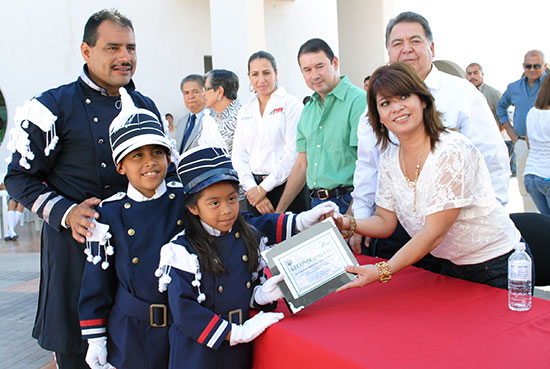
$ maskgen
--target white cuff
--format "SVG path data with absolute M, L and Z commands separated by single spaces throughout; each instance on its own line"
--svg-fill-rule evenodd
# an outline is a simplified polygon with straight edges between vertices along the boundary
M 65 228 L 65 229 L 69 229 L 71 227 L 67 225 L 66 224 L 66 219 L 68 215 L 73 208 L 77 206 L 77 204 L 73 204 L 67 209 L 63 216 L 61 220 L 61 226 Z

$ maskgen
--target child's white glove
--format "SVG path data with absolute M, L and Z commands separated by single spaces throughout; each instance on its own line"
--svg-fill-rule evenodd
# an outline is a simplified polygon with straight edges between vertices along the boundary
M 107 362 L 107 337 L 100 337 L 88 339 L 88 349 L 85 358 L 86 363 L 88 364 L 91 369 L 115 369 L 111 364 Z
M 296 216 L 296 231 L 302 231 L 310 227 L 318 222 L 320 217 L 329 213 L 333 211 L 337 214 L 339 214 L 339 208 L 334 202 L 328 201 L 322 203 L 307 211 L 302 212 Z
M 270 326 L 275 323 L 284 318 L 284 313 L 279 313 L 267 312 L 269 313 L 260 312 L 242 325 L 232 324 L 232 328 L 230 336 L 230 347 L 242 343 L 246 343 L 253 340 L 262 333 Z
M 260 305 L 265 305 L 270 304 L 279 299 L 283 297 L 283 295 L 278 285 L 284 278 L 284 274 L 279 274 L 270 278 L 262 285 L 255 288 L 254 298 L 256 302 Z

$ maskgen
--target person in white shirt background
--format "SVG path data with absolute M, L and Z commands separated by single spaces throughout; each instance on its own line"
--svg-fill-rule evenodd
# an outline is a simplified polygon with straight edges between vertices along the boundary
M 410 64 L 424 81 L 434 97 L 438 111 L 443 112 L 443 123 L 446 128 L 458 131 L 470 139 L 481 153 L 488 167 L 493 188 L 499 202 L 503 205 L 507 203 L 510 172 L 507 149 L 494 122 L 494 118 L 484 96 L 468 81 L 439 71 L 431 64 L 435 55 L 433 37 L 429 23 L 423 16 L 412 12 L 405 12 L 390 20 L 386 29 L 386 44 L 390 63 L 401 61 Z M 366 110 L 359 123 L 358 131 L 359 147 L 354 178 L 353 211 L 356 218 L 366 218 L 374 213 L 378 171 L 379 148 L 376 144 L 376 138 L 369 124 Z M 375 247 L 375 254 L 380 257 L 389 258 L 411 238 L 399 223 L 394 233 L 389 239 L 377 239 Z M 359 235 L 349 241 L 355 252 L 360 252 L 361 248 Z M 420 263 L 415 265 L 430 269 L 438 264 L 426 260 L 427 264 Z
M 524 183 L 526 190 L 533 200 L 536 206 L 541 213 L 550 215 L 550 160 L 548 159 L 550 154 L 550 78 L 546 77 L 542 84 L 534 107 L 527 113 L 526 124 L 527 143 L 529 150 L 526 162 L 524 176 Z
M 288 94 L 284 88 L 278 86 L 278 72 L 275 58 L 269 53 L 265 51 L 258 51 L 250 56 L 248 63 L 248 74 L 250 81 L 250 90 L 256 92 L 242 107 L 238 114 L 237 125 L 234 136 L 232 160 L 233 165 L 239 176 L 241 186 L 246 192 L 246 205 L 248 210 L 256 214 L 272 213 L 276 207 L 285 187 L 286 182 L 297 157 L 296 146 L 296 138 L 297 126 L 303 107 L 299 100 L 293 96 Z M 304 187 L 287 210 L 298 213 L 309 209 L 311 203 L 307 186 Z

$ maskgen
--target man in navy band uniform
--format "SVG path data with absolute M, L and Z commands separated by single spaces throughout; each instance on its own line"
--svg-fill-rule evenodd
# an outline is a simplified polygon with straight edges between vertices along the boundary
M 120 107 L 119 88 L 124 86 L 137 106 L 150 110 L 161 119 L 159 112 L 152 100 L 137 92 L 131 79 L 135 71 L 137 59 L 135 37 L 131 21 L 115 10 L 102 10 L 90 16 L 85 27 L 81 53 L 86 63 L 80 76 L 76 81 L 47 91 L 26 102 L 16 115 L 16 129 L 11 138 L 12 159 L 5 180 L 9 193 L 27 208 L 44 219 L 41 240 L 41 276 L 39 301 L 33 335 L 44 349 L 54 351 L 58 368 L 82 369 L 89 368 L 84 360 L 87 344 L 82 340 L 77 307 L 85 258 L 83 243 L 92 223 L 90 219 L 99 217 L 93 208 L 103 199 L 125 189 L 128 183 L 126 177 L 118 174 L 112 160 L 109 142 L 109 124 L 118 115 Z
M 180 86 L 183 96 L 185 104 L 189 112 L 180 119 L 176 128 L 176 146 L 180 154 L 197 145 L 202 129 L 201 119 L 202 120 L 206 106 L 206 100 L 204 94 L 204 88 L 205 80 L 203 76 L 196 74 L 192 74 L 185 77 L 182 81 Z

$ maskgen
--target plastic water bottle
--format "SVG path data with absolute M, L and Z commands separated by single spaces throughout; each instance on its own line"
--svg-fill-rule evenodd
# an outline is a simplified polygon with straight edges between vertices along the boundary
M 520 242 L 516 244 L 514 253 L 509 257 L 508 264 L 508 304 L 510 309 L 516 311 L 526 311 L 531 309 L 532 297 L 532 291 L 531 287 L 532 283 L 532 262 L 530 257 L 525 251 L 525 244 Z

